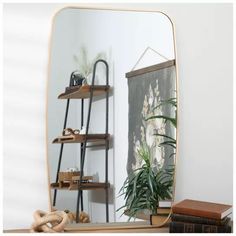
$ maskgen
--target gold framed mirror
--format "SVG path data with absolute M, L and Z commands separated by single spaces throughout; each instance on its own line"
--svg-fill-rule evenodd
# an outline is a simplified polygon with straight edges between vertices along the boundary
M 67 228 L 83 231 L 94 229 L 135 228 L 143 229 L 161 226 L 168 222 L 174 197 L 177 144 L 177 94 L 177 73 L 174 31 L 173 24 L 167 15 L 161 12 L 82 8 L 76 7 L 66 7 L 59 11 L 53 19 L 50 47 L 49 72 L 47 95 L 47 153 L 49 180 L 50 204 L 51 210 L 66 210 L 70 215 L 71 223 Z M 139 178 L 134 176 L 143 176 L 139 183 Z M 132 203 L 134 196 L 137 201 Z M 123 223 L 130 219 L 130 223 Z M 132 187 L 134 191 L 129 191 Z

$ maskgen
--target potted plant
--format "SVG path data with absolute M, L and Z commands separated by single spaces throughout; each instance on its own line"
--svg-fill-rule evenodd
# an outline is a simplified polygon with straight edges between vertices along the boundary
M 139 213 L 148 210 L 150 214 L 154 216 L 158 214 L 157 210 L 159 205 L 159 200 L 172 199 L 172 192 L 174 172 L 174 166 L 169 166 L 168 168 L 164 168 L 160 169 L 156 166 L 152 164 L 152 158 L 149 147 L 146 143 L 142 143 L 138 151 L 138 156 L 143 162 L 142 166 L 136 169 L 129 174 L 124 183 L 120 191 L 121 195 L 124 195 L 125 203 L 122 207 L 117 210 L 118 211 L 123 208 L 126 209 L 124 213 L 128 211 L 129 221 L 132 217 L 136 218 Z M 175 110 L 175 117 L 172 118 L 167 116 L 161 115 L 156 115 L 148 117 L 145 121 L 152 119 L 164 119 L 165 122 L 170 122 L 170 124 L 176 128 L 177 121 L 176 110 L 177 105 L 175 97 L 165 101 L 161 101 L 159 105 L 153 109 L 155 109 L 164 105 L 171 105 Z M 171 137 L 167 135 L 156 133 L 153 135 L 163 137 L 164 141 L 158 144 L 161 146 L 165 146 L 166 145 L 175 150 L 169 157 L 170 158 L 175 155 L 176 143 L 175 137 Z
M 74 60 L 77 65 L 78 69 L 78 74 L 85 79 L 83 84 L 91 84 L 92 80 L 93 67 L 96 61 L 100 59 L 106 59 L 106 56 L 104 52 L 101 52 L 97 54 L 94 58 L 95 59 L 89 60 L 88 57 L 88 52 L 86 48 L 87 47 L 82 46 L 80 50 L 79 56 L 75 55 L 74 56 Z
M 173 181 L 172 174 L 173 168 L 162 170 L 158 170 L 153 166 L 151 164 L 151 158 L 149 149 L 147 145 L 143 144 L 140 148 L 138 152 L 140 157 L 144 162 L 141 168 L 139 168 L 130 173 L 126 179 L 120 191 L 121 195 L 125 195 L 125 205 L 120 208 L 126 208 L 129 212 L 129 219 L 136 216 L 136 214 L 144 210 L 150 210 L 151 214 L 156 215 L 159 204 L 159 200 L 163 199 L 167 199 L 171 198 L 171 189 Z

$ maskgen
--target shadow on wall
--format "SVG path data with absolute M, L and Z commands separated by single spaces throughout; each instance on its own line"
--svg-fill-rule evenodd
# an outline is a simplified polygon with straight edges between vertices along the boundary
M 90 196 L 90 201 L 96 203 L 104 203 L 105 205 L 105 191 L 103 190 L 97 190 L 95 191 L 91 191 Z M 115 186 L 111 185 L 108 191 L 109 200 L 109 204 L 114 204 L 114 187 Z

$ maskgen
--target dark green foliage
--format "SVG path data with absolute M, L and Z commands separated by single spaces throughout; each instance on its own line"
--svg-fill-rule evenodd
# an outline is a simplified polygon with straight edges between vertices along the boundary
M 135 171 L 129 174 L 124 183 L 120 191 L 121 195 L 125 195 L 125 205 L 118 209 L 117 211 L 125 207 L 129 212 L 130 218 L 136 216 L 138 212 L 140 212 L 145 209 L 150 210 L 152 214 L 156 214 L 159 200 L 166 199 L 170 199 L 172 195 L 173 173 L 174 169 L 172 168 L 165 170 L 158 170 L 151 166 L 150 155 L 147 145 L 143 145 L 139 151 L 139 156 L 143 159 L 144 163 L 141 168 L 136 169 Z

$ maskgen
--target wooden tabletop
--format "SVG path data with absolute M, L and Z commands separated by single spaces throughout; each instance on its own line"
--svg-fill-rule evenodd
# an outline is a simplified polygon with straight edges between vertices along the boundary
M 95 224 L 74 224 L 68 225 L 65 229 L 65 233 L 79 233 L 77 232 L 84 233 L 166 233 L 170 232 L 168 226 L 158 228 L 154 226 L 144 222 L 124 222 L 120 223 L 116 222 L 118 223 L 109 223 L 99 224 L 101 223 Z M 7 233 L 29 233 L 29 229 L 14 229 L 10 230 L 5 230 L 2 232 Z

